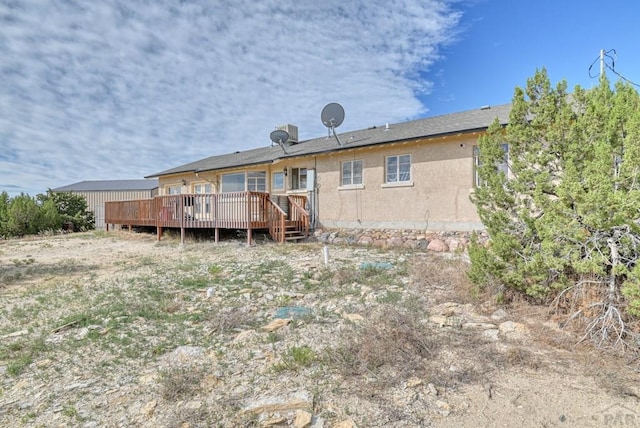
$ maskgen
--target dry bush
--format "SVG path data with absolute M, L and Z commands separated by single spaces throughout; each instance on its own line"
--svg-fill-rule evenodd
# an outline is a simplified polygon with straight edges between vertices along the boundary
M 477 301 L 477 291 L 474 286 L 467 277 L 466 273 L 469 267 L 467 262 L 461 259 L 449 258 L 436 254 L 429 253 L 427 256 L 416 256 L 411 260 L 409 270 L 412 283 L 421 290 L 428 289 L 440 291 L 433 294 L 436 298 L 436 303 L 449 300 L 453 300 L 460 303 L 469 303 Z
M 474 330 L 454 329 L 443 329 L 439 331 L 436 339 L 442 348 L 446 348 L 447 352 L 446 356 L 442 355 L 440 360 L 434 360 L 429 362 L 428 372 L 430 381 L 446 389 L 450 388 L 454 389 L 460 385 L 485 383 L 495 371 L 504 369 L 508 364 L 506 354 L 497 349 L 494 342 L 490 342 L 485 339 Z
M 563 290 L 556 296 L 551 305 L 551 311 L 557 316 L 564 317 L 563 326 L 576 332 L 580 331 L 582 336 L 579 342 L 587 340 L 592 342 L 598 348 L 614 349 L 622 354 L 629 352 L 638 354 L 640 346 L 640 331 L 638 322 L 628 315 L 619 295 L 611 292 L 608 283 L 595 277 L 582 278 L 573 285 Z
M 181 428 L 185 427 L 194 428 L 206 428 L 211 427 L 215 419 L 215 414 L 208 409 L 204 405 L 195 409 L 189 408 L 179 407 L 171 416 L 167 423 L 167 426 L 173 428 Z
M 403 379 L 422 368 L 426 360 L 434 357 L 438 350 L 431 331 L 428 327 L 418 323 L 417 318 L 392 307 L 383 307 L 381 311 L 346 333 L 336 348 L 328 349 L 326 354 L 328 362 L 345 376 L 372 375 L 376 378 L 383 381 L 392 381 L 396 379 L 383 379 L 387 376 Z
M 505 358 L 507 363 L 511 366 L 527 367 L 536 370 L 542 368 L 542 363 L 541 359 L 532 352 L 525 348 L 519 347 L 514 347 L 508 349 L 505 354 Z
M 586 348 L 578 355 L 583 358 L 582 365 L 584 369 L 584 373 L 594 379 L 599 387 L 605 391 L 615 396 L 623 397 L 630 396 L 640 399 L 640 390 L 637 383 L 638 377 L 638 372 L 632 368 L 624 366 L 624 358 L 612 353 L 603 358 L 603 350 L 597 350 L 590 352 Z
M 204 375 L 203 368 L 191 367 L 175 367 L 161 372 L 160 382 L 161 388 L 161 394 L 163 398 L 168 401 L 175 401 L 183 397 L 190 395 L 195 395 L 201 390 L 200 386 L 200 382 Z
M 251 325 L 254 321 L 249 314 L 246 313 L 246 308 L 231 306 L 229 307 L 222 307 L 218 308 L 207 315 L 209 331 L 224 334 L 233 333 L 246 328 Z

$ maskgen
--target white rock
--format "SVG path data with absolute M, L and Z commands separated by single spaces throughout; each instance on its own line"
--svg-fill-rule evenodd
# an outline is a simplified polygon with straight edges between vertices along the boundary
M 482 331 L 482 337 L 487 340 L 494 341 L 498 341 L 499 339 L 499 330 L 497 329 L 488 329 Z

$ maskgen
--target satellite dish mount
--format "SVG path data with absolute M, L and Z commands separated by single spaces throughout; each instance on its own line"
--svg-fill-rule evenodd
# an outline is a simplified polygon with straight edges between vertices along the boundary
M 270 135 L 270 139 L 275 143 L 279 145 L 282 149 L 285 154 L 287 153 L 285 146 L 286 141 L 289 139 L 289 134 L 287 131 L 280 129 L 275 129 L 277 130 L 272 131 Z
M 345 114 L 343 107 L 337 103 L 331 103 L 326 105 L 323 109 L 321 113 L 321 117 L 322 123 L 328 128 L 329 136 L 332 132 L 339 145 L 342 146 L 342 144 L 337 135 L 334 129 L 341 125 L 344 120 Z

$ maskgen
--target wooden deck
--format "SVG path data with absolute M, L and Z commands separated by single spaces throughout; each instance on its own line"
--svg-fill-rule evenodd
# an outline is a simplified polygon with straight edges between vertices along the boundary
M 179 228 L 181 232 L 181 241 L 184 241 L 185 229 L 215 229 L 215 240 L 218 241 L 219 229 L 240 229 L 248 231 L 248 241 L 250 245 L 253 230 L 268 230 L 273 240 L 282 243 L 293 238 L 307 237 L 309 232 L 309 214 L 305 209 L 306 197 L 301 195 L 287 196 L 287 212 L 273 201 L 268 193 L 256 192 L 234 192 L 218 194 L 186 194 L 157 196 L 152 199 L 105 202 L 105 221 L 108 230 L 109 224 L 128 226 L 153 226 L 157 228 L 158 239 L 161 239 L 163 228 Z

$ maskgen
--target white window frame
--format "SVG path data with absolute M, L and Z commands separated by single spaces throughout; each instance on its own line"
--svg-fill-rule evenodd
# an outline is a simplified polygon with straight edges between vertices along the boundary
M 246 173 L 246 187 L 247 191 L 262 192 L 267 192 L 266 183 L 266 171 L 250 171 Z
M 271 187 L 272 191 L 284 191 L 285 189 L 285 175 L 284 171 L 278 171 L 272 173 L 272 178 Z
M 308 168 L 291 168 L 290 176 L 291 190 L 296 191 L 301 191 L 307 189 L 307 174 Z
M 246 187 L 246 176 L 245 172 L 238 172 L 234 173 L 222 174 L 220 180 L 221 186 L 221 193 L 226 193 L 241 192 L 245 191 Z M 228 178 L 232 176 L 242 176 L 242 189 L 240 190 L 235 189 L 233 190 L 226 190 L 225 187 L 225 177 L 227 177 Z M 239 181 L 236 180 L 233 184 L 239 184 Z M 227 186 L 232 184 L 233 183 L 227 183 Z
M 399 155 L 385 156 L 385 165 L 384 174 L 385 174 L 383 187 L 392 187 L 413 186 L 412 173 L 412 154 L 401 154 Z M 408 170 L 404 172 L 401 168 L 402 165 L 408 165 Z M 395 165 L 390 165 L 390 161 L 395 159 Z M 390 171 L 391 167 L 396 171 Z
M 182 186 L 180 185 L 168 185 L 170 186 L 166 186 L 166 194 L 169 195 L 181 194 L 182 192 Z
M 481 178 L 479 174 L 479 169 L 482 165 L 479 154 L 480 152 L 478 145 L 473 145 L 473 153 L 474 169 L 473 173 L 474 179 L 474 187 L 481 187 L 483 184 Z M 500 172 L 504 173 L 508 178 L 509 174 L 509 145 L 506 143 L 502 143 L 501 146 L 504 152 L 504 156 L 503 161 L 496 165 L 496 169 Z
M 339 188 L 343 189 L 352 188 L 361 188 L 364 186 L 363 177 L 363 160 L 350 160 L 348 161 L 343 161 L 341 164 L 341 173 L 340 184 Z
M 208 215 L 211 211 L 211 196 L 206 196 L 204 197 L 196 197 L 195 208 L 195 213 L 198 215 Z M 201 183 L 194 183 L 194 194 L 212 194 L 212 187 L 211 183 L 203 182 Z M 204 205 L 200 204 L 204 199 Z

